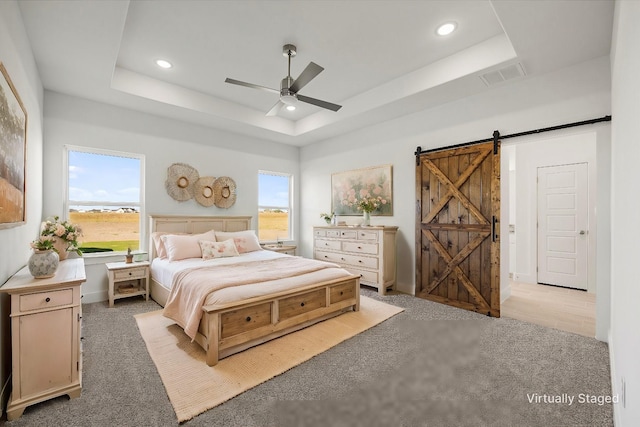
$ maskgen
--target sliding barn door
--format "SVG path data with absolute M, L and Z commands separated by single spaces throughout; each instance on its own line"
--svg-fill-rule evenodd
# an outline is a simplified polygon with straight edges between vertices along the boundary
M 496 317 L 500 317 L 499 248 L 500 168 L 499 141 L 434 152 L 419 154 L 417 158 L 416 183 L 416 296 L 438 302 Z

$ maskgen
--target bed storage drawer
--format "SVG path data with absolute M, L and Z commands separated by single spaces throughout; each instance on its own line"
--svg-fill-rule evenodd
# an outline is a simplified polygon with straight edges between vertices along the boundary
M 306 293 L 297 295 L 282 299 L 279 302 L 279 320 L 284 320 L 326 306 L 326 293 L 325 289 L 319 289 Z
M 349 299 L 354 298 L 356 294 L 356 288 L 355 284 L 352 280 L 351 282 L 331 287 L 330 290 L 330 304 L 334 304 L 341 301 Z
M 239 309 L 221 314 L 221 338 L 225 338 L 264 326 L 271 324 L 271 303 L 265 303 L 249 307 Z

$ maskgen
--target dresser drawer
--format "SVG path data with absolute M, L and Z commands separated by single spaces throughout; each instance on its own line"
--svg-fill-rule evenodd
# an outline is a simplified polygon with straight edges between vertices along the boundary
M 282 299 L 279 303 L 279 319 L 283 320 L 291 318 L 322 307 L 326 306 L 326 289 L 320 289 L 314 291 Z
M 114 271 L 114 278 L 116 281 L 121 280 L 133 279 L 142 278 L 146 277 L 146 273 L 147 269 L 144 267 L 139 268 L 134 268 Z
M 378 267 L 378 258 L 355 255 L 342 254 L 340 257 L 341 262 L 358 267 L 364 267 L 368 268 L 377 269 Z
M 336 238 L 340 237 L 340 230 L 334 229 L 329 229 L 331 230 L 326 230 L 326 237 Z
M 339 232 L 339 238 L 348 239 L 356 239 L 357 237 L 357 232 L 354 230 L 344 230 Z
M 244 332 L 271 324 L 271 302 L 257 305 L 228 312 L 221 314 L 221 338 L 226 338 Z
M 374 231 L 358 231 L 357 235 L 357 239 L 359 240 L 370 241 L 377 241 L 378 239 L 378 232 Z
M 349 281 L 349 283 L 338 285 L 330 288 L 330 305 L 344 300 L 350 299 L 355 297 L 356 293 L 356 288 L 355 283 Z
M 364 284 L 369 284 L 377 286 L 378 284 L 378 273 L 374 271 L 360 270 L 362 269 L 354 268 L 349 266 L 345 267 L 348 271 L 354 274 L 360 275 L 360 282 Z
M 315 247 L 319 249 L 323 249 L 340 250 L 341 248 L 341 243 L 340 241 L 330 240 L 320 239 L 316 239 L 315 243 Z
M 342 250 L 350 252 L 364 253 L 369 254 L 378 254 L 378 244 L 372 243 L 348 242 L 342 242 Z
M 319 260 L 337 263 L 340 264 L 344 263 L 344 255 L 340 253 L 330 252 L 328 252 L 316 250 L 314 258 Z
M 318 237 L 326 237 L 326 230 L 315 230 L 314 233 L 315 236 Z
M 60 306 L 69 305 L 73 303 L 73 289 L 67 289 L 29 294 L 19 295 L 19 303 L 20 311 L 27 311 Z

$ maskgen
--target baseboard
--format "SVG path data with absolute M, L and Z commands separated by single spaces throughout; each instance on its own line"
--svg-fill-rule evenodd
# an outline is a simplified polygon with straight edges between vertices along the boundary
M 500 289 L 500 303 L 502 304 L 510 297 L 511 293 L 511 288 L 510 284 L 506 284 L 508 285 Z
M 609 331 L 608 338 L 608 344 L 610 363 L 610 370 L 611 376 L 610 380 L 611 384 L 611 396 L 621 396 L 621 394 L 617 387 L 617 382 L 616 380 L 617 376 L 615 364 L 615 358 L 613 352 L 613 342 L 612 338 L 611 331 Z M 620 417 L 620 406 L 622 403 L 621 401 L 617 404 L 613 403 L 613 416 L 614 426 L 621 426 Z
M 7 404 L 9 397 L 11 381 L 11 374 L 10 374 L 7 379 L 0 392 L 0 415 L 4 414 L 6 412 Z
M 105 291 L 89 292 L 88 293 L 83 291 L 82 296 L 82 304 L 86 304 L 98 302 L 108 301 L 108 291 L 104 290 Z

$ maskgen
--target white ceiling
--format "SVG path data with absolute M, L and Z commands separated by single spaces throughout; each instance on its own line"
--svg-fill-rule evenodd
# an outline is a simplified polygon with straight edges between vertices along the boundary
M 489 89 L 479 76 L 519 63 L 528 78 L 609 54 L 614 10 L 613 0 L 525 1 L 502 0 L 436 1 L 327 1 L 193 1 L 21 0 L 19 4 L 44 87 L 49 90 L 256 137 L 302 146 L 375 123 L 429 108 Z M 277 94 L 225 83 L 227 77 L 277 89 L 287 73 L 287 60 L 282 54 L 282 45 L 289 43 L 296 45 L 299 53 L 292 59 L 291 74 L 294 80 L 311 60 L 326 69 L 299 92 L 304 95 L 343 105 L 337 113 L 299 102 L 296 112 L 281 111 L 276 117 L 264 116 L 279 98 Z M 436 36 L 437 25 L 455 20 L 458 29 L 447 37 Z M 162 70 L 153 63 L 161 57 L 173 62 L 174 68 Z

